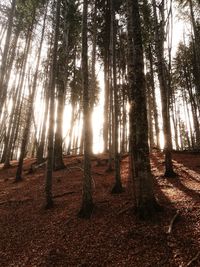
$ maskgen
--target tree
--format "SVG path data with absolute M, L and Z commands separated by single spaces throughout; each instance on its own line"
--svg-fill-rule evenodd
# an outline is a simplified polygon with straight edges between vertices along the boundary
M 118 142 L 119 144 L 119 122 L 118 124 L 119 118 L 119 102 L 117 86 L 116 67 L 116 29 L 115 12 L 113 4 L 113 0 L 110 1 L 111 19 L 111 40 L 110 44 L 111 46 L 110 50 L 111 58 L 111 67 L 110 65 L 111 70 L 111 74 L 112 80 L 111 78 L 112 84 L 111 84 L 114 94 L 114 116 L 113 120 L 114 128 L 114 141 L 113 139 L 114 144 L 114 148 L 115 166 L 115 183 L 113 188 L 112 189 L 112 193 L 120 193 L 123 191 L 122 187 L 120 169 L 120 160 Z
M 53 208 L 52 187 L 53 163 L 54 147 L 54 122 L 55 100 L 55 89 L 56 81 L 57 65 L 58 43 L 59 34 L 60 16 L 60 12 L 61 0 L 58 0 L 56 4 L 55 24 L 54 37 L 54 41 L 52 55 L 53 59 L 52 60 L 49 89 L 50 93 L 49 95 L 50 97 L 49 102 L 50 100 L 49 113 L 49 119 L 48 140 L 48 144 L 46 172 L 46 182 L 45 186 L 46 198 L 46 208 Z
M 165 32 L 164 27 L 165 29 L 165 18 L 164 14 L 165 2 L 161 0 L 160 8 L 160 12 L 161 20 L 159 24 L 158 22 L 157 9 L 155 0 L 152 0 L 153 8 L 154 21 L 155 33 L 155 48 L 157 60 L 157 69 L 161 95 L 162 111 L 163 124 L 164 142 L 165 164 L 165 177 L 172 177 L 176 175 L 173 169 L 172 158 L 172 141 L 171 130 L 170 119 L 169 106 L 170 100 L 169 93 L 170 95 L 167 79 L 169 75 L 168 69 L 166 65 L 166 61 L 164 55 L 164 50 Z
M 27 145 L 29 137 L 30 130 L 31 128 L 31 124 L 33 113 L 34 99 L 35 99 L 37 84 L 38 75 L 38 71 L 40 63 L 42 48 L 44 37 L 45 26 L 47 13 L 48 1 L 46 5 L 46 10 L 45 12 L 43 25 L 42 30 L 41 38 L 38 51 L 38 55 L 37 60 L 35 73 L 33 79 L 32 91 L 30 94 L 29 103 L 28 112 L 26 120 L 25 128 L 24 128 L 22 140 L 20 154 L 19 161 L 16 174 L 16 182 L 22 180 L 22 172 L 23 162 L 26 152 Z
M 3 105 L 4 104 L 7 92 L 5 90 L 4 86 L 6 70 L 7 64 L 8 54 L 10 43 L 12 33 L 14 14 L 15 14 L 16 0 L 12 0 L 12 3 L 9 16 L 8 27 L 5 43 L 3 53 L 1 65 L 0 72 L 0 118 L 1 116 Z
M 131 82 L 130 103 L 131 107 L 130 116 L 131 126 L 135 126 L 129 130 L 131 130 L 131 154 L 133 170 L 132 176 L 133 176 L 134 187 L 135 207 L 138 213 L 141 217 L 146 218 L 150 216 L 154 213 L 158 206 L 154 195 L 152 181 L 152 176 L 151 172 L 149 155 L 148 138 L 148 124 L 147 120 L 146 99 L 146 85 L 144 73 L 144 66 L 143 51 L 141 29 L 141 23 L 139 11 L 139 5 L 138 0 L 132 1 L 128 0 L 128 7 L 131 12 L 132 17 L 130 19 L 132 22 L 131 28 L 132 27 L 131 33 L 133 37 L 133 42 L 134 58 L 130 58 L 129 68 L 133 67 L 131 71 L 134 75 Z M 134 129 L 136 131 L 133 133 Z
M 88 0 L 84 0 L 83 3 L 82 29 L 82 75 L 83 97 L 83 129 L 84 151 L 84 157 L 83 162 L 84 160 L 83 187 L 82 204 L 78 216 L 84 218 L 88 218 L 91 216 L 94 206 L 92 196 L 92 182 L 91 184 L 92 178 L 91 173 L 90 146 L 90 142 L 91 138 L 90 133 L 90 122 L 91 124 L 90 117 L 89 99 L 88 84 L 88 39 L 87 34 L 88 24 L 87 20 L 88 10 Z

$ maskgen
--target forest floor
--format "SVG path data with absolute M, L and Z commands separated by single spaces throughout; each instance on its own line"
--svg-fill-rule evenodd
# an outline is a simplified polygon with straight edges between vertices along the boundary
M 82 178 L 81 157 L 65 157 L 66 169 L 54 172 L 53 185 L 53 191 L 55 206 L 52 210 L 44 210 L 45 197 L 44 192 L 44 167 L 31 174 L 27 174 L 31 164 L 35 160 L 26 160 L 24 166 L 24 180 L 19 183 L 13 183 L 16 169 L 16 162 L 12 162 L 12 167 L 6 170 L 0 168 L 0 267 L 27 267 L 39 266 L 43 267 L 80 266 L 121 266 L 148 267 L 165 266 L 200 266 L 200 154 L 184 153 L 174 153 L 173 157 L 177 178 L 163 178 L 164 161 L 162 153 L 154 152 L 151 157 L 156 197 L 165 210 L 156 215 L 153 220 L 142 221 L 137 218 L 133 211 L 133 200 L 130 179 L 128 173 L 128 157 L 123 157 L 121 174 L 125 191 L 119 195 L 111 195 L 110 191 L 114 182 L 114 172 L 106 173 L 106 165 L 98 166 L 97 161 L 93 160 L 93 185 L 95 208 L 90 220 L 78 219 L 77 214 L 81 204 Z M 171 233 L 168 233 L 169 227 L 173 220 Z M 106 156 L 97 156 L 101 158 Z

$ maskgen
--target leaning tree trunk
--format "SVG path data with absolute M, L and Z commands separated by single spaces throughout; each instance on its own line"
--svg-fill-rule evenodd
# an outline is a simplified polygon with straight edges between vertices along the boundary
M 10 81 L 11 73 L 13 65 L 14 60 L 17 53 L 16 54 L 16 50 L 18 42 L 18 41 L 20 34 L 20 28 L 19 26 L 16 30 L 10 49 L 10 55 L 8 59 L 7 60 L 6 69 L 6 73 L 4 74 L 3 85 L 3 90 L 2 103 L 2 107 L 0 109 L 3 108 L 4 98 L 5 100 L 7 92 L 9 81 Z M 5 110 L 4 108 L 5 112 L 6 112 L 6 107 Z
M 131 108 L 131 112 L 130 116 L 131 124 L 135 126 L 131 131 L 136 130 L 134 134 L 134 142 L 132 138 L 131 139 L 132 164 L 134 172 L 132 173 L 134 185 L 134 194 L 135 200 L 136 210 L 141 217 L 146 218 L 152 215 L 157 207 L 157 203 L 154 195 L 152 181 L 152 177 L 150 165 L 149 151 L 148 140 L 148 124 L 147 120 L 146 97 L 146 85 L 144 73 L 143 47 L 142 42 L 141 25 L 138 0 L 132 1 L 128 0 L 128 6 L 132 13 L 132 24 L 133 22 L 131 33 L 133 34 L 134 54 L 134 59 L 132 58 L 128 59 L 133 62 L 133 64 L 129 63 L 129 68 L 134 67 L 130 70 L 134 75 L 134 79 L 131 83 L 130 102 Z M 130 135 L 133 136 L 133 133 Z
M 34 102 L 35 97 L 36 93 L 37 83 L 38 76 L 38 72 L 40 61 L 44 36 L 45 27 L 46 23 L 47 7 L 46 5 L 46 10 L 44 18 L 43 26 L 42 31 L 40 43 L 38 53 L 37 61 L 36 65 L 36 69 L 33 80 L 33 84 L 32 91 L 30 95 L 28 112 L 26 120 L 26 124 L 24 129 L 23 134 L 21 146 L 20 153 L 19 161 L 16 174 L 15 181 L 17 182 L 21 180 L 22 180 L 22 170 L 24 158 L 26 154 L 26 150 L 29 137 L 29 133 L 31 128 L 31 122 L 33 114 Z M 33 20 L 34 22 L 34 17 Z
M 55 101 L 55 87 L 56 81 L 57 65 L 58 43 L 59 36 L 60 16 L 60 12 L 61 0 L 58 0 L 56 6 L 55 32 L 53 48 L 52 54 L 53 56 L 52 64 L 50 74 L 50 82 L 49 89 L 50 93 L 49 94 L 50 98 L 49 111 L 49 119 L 48 140 L 47 156 L 46 175 L 46 182 L 45 186 L 46 198 L 46 208 L 53 208 L 52 188 L 53 165 L 54 147 L 54 123 Z
M 90 147 L 90 142 L 91 138 L 90 133 L 90 113 L 89 115 L 90 110 L 89 106 L 88 77 L 88 40 L 87 36 L 88 26 L 87 18 L 88 8 L 88 0 L 83 0 L 83 6 L 82 29 L 82 70 L 83 92 L 83 123 L 84 157 L 84 163 L 83 186 L 82 205 L 79 213 L 79 217 L 86 218 L 90 217 L 93 210 L 92 188 L 92 184 L 91 182 L 92 178 L 91 173 Z
M 20 104 L 22 100 L 21 99 L 22 92 L 24 85 L 25 75 L 24 75 L 27 64 L 28 55 L 30 50 L 32 34 L 33 24 L 30 27 L 27 35 L 25 49 L 23 57 L 21 70 L 19 80 L 19 82 L 17 86 L 17 94 L 16 103 L 14 103 L 14 106 L 12 112 L 12 116 L 11 120 L 12 126 L 10 134 L 9 132 L 9 137 L 6 154 L 5 157 L 4 168 L 6 168 L 10 167 L 10 157 L 13 144 L 13 142 L 16 130 L 17 121 L 19 114 L 15 111 L 19 110 Z
M 3 106 L 6 96 L 7 93 L 4 87 L 5 77 L 6 72 L 8 55 L 10 44 L 11 36 L 12 34 L 13 22 L 15 11 L 16 4 L 16 0 L 12 0 L 12 3 L 9 16 L 8 25 L 7 35 L 6 36 L 4 48 L 2 56 L 0 72 L 0 118 L 2 112 Z

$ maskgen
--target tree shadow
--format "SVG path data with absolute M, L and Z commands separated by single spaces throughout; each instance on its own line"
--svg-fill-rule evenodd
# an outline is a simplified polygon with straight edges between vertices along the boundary
M 166 233 L 165 237 L 162 242 L 166 249 L 166 254 L 163 260 L 162 266 L 180 266 L 172 264 L 177 264 L 186 263 L 184 266 L 194 258 L 198 251 L 199 246 L 198 239 L 199 232 L 194 233 L 197 228 L 195 225 L 195 215 L 194 211 L 188 211 L 184 203 L 178 202 L 172 202 L 162 189 L 162 180 L 159 181 L 158 178 L 154 177 L 153 181 L 156 195 L 161 203 L 165 207 L 164 221 L 165 233 Z M 169 186 L 170 184 L 177 189 L 182 191 L 191 197 L 192 197 L 192 200 L 200 200 L 200 196 L 196 195 L 195 191 L 188 188 L 180 182 L 179 178 L 175 179 L 174 178 L 170 179 L 167 179 L 165 185 L 164 183 L 164 188 Z M 173 224 L 172 231 L 169 235 L 166 231 L 175 213 L 180 209 L 180 214 L 177 218 L 176 222 Z M 200 263 L 200 259 L 198 257 L 193 264 L 197 264 Z M 190 265 L 193 266 L 200 266 L 200 265 Z M 189 216 L 188 212 L 192 212 Z
M 156 194 L 156 196 L 158 199 L 161 205 L 168 208 L 172 210 L 175 210 L 176 209 L 174 205 L 171 201 L 170 198 L 167 197 L 162 190 L 160 184 L 159 185 L 158 181 L 154 175 L 153 177 L 153 182 L 154 190 Z
M 169 177 L 168 182 L 170 183 L 179 190 L 183 192 L 193 199 L 194 200 L 198 202 L 200 201 L 200 193 L 197 191 L 189 188 L 182 183 L 179 177 L 175 178 L 177 179 L 170 179 Z
M 189 168 L 189 167 L 184 165 L 183 164 L 184 168 L 186 168 L 190 171 L 194 172 L 195 174 L 195 175 L 199 176 L 199 178 L 194 177 L 192 174 L 188 173 L 189 172 L 185 169 L 182 170 L 182 172 L 185 174 L 181 176 L 184 176 L 184 179 L 186 177 L 191 180 L 193 180 L 199 183 L 200 183 L 200 178 L 200 174 L 194 170 Z

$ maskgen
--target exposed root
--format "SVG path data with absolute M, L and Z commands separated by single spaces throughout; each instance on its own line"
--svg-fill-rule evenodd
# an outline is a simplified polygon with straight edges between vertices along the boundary
M 146 203 L 141 203 L 141 205 L 135 209 L 136 212 L 141 220 L 147 220 L 152 219 L 157 212 L 159 212 L 163 211 L 163 207 L 160 206 L 155 199 L 151 201 L 147 201 Z
M 49 200 L 46 205 L 45 208 L 46 210 L 51 209 L 54 207 L 54 203 L 53 200 Z
M 173 171 L 166 171 L 164 175 L 164 177 L 170 178 L 174 178 L 178 177 L 178 174 L 176 173 L 172 170 Z
M 14 179 L 14 183 L 18 183 L 23 181 L 23 178 L 20 176 L 16 176 L 15 181 Z
M 65 164 L 64 163 L 62 164 L 55 164 L 54 169 L 54 171 L 62 170 L 66 168 Z
M 123 192 L 124 192 L 124 190 L 121 184 L 116 183 L 113 187 L 111 191 L 111 194 L 119 194 Z
M 106 170 L 104 171 L 107 173 L 109 173 L 113 171 L 114 170 L 112 166 L 108 166 Z
M 89 201 L 91 202 L 83 203 L 81 208 L 79 212 L 78 213 L 78 217 L 84 219 L 90 219 L 91 216 L 93 212 L 94 206 L 93 202 Z

